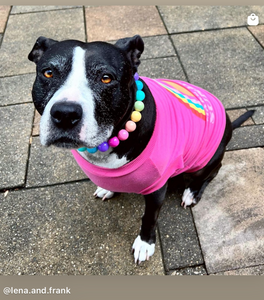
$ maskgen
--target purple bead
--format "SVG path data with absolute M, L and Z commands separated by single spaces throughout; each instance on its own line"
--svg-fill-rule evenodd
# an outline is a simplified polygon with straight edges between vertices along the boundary
M 112 137 L 114 138 L 109 139 L 108 143 L 110 147 L 114 147 L 113 148 L 118 146 L 120 142 L 118 138 L 116 137 Z
M 109 148 L 109 146 L 107 142 L 104 142 L 98 146 L 98 150 L 102 152 L 106 152 Z
M 134 75 L 134 79 L 137 80 L 139 80 L 139 76 L 138 73 L 135 73 Z

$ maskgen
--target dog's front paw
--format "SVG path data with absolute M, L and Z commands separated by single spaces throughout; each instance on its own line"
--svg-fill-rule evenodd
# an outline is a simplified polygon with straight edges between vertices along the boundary
M 182 197 L 182 201 L 181 206 L 183 206 L 186 210 L 186 207 L 197 203 L 195 197 L 193 193 L 190 189 L 189 187 L 187 190 L 186 188 Z
M 100 187 L 97 187 L 96 192 L 95 190 L 94 196 L 101 198 L 102 198 L 103 201 L 107 199 L 109 199 L 113 197 L 114 196 L 114 192 L 109 191 L 104 189 Z
M 149 260 L 149 257 L 153 255 L 155 251 L 155 244 L 148 244 L 147 242 L 143 241 L 142 241 L 140 236 L 138 236 L 135 240 L 132 247 L 132 252 L 134 252 L 134 256 L 135 262 L 136 264 L 138 261 L 139 265 L 142 261 Z

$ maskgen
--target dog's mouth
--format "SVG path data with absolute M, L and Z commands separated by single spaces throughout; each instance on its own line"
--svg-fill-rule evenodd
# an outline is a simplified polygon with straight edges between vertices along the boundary
M 48 146 L 54 145 L 55 146 L 60 148 L 69 149 L 76 149 L 81 147 L 84 145 L 78 140 L 73 138 L 67 137 L 58 137 L 60 138 L 55 138 L 51 140 L 47 141 L 45 145 Z

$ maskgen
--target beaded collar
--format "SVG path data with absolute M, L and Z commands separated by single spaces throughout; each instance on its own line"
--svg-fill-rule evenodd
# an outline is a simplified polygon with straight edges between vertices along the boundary
M 78 149 L 78 151 L 82 152 L 87 151 L 90 153 L 95 153 L 99 150 L 101 152 L 106 152 L 109 148 L 110 147 L 114 148 L 118 146 L 120 142 L 120 141 L 124 141 L 128 139 L 129 135 L 129 133 L 135 131 L 136 127 L 136 123 L 140 121 L 142 117 L 141 112 L 144 108 L 144 103 L 142 102 L 145 98 L 145 94 L 142 90 L 143 88 L 143 84 L 140 80 L 139 82 L 139 77 L 138 73 L 135 73 L 134 77 L 137 88 L 136 95 L 136 101 L 134 105 L 134 109 L 135 109 L 132 113 L 129 121 L 127 121 L 125 125 L 125 129 L 121 129 L 118 133 L 117 136 L 110 138 L 109 140 L 102 143 L 97 147 L 93 148 L 89 148 L 83 147 Z

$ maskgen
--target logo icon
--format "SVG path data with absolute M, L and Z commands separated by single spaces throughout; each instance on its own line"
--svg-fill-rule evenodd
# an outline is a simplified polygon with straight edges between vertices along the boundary
M 247 21 L 248 25 L 253 26 L 255 26 L 259 24 L 259 17 L 257 16 L 253 13 L 249 16 L 248 15 Z

